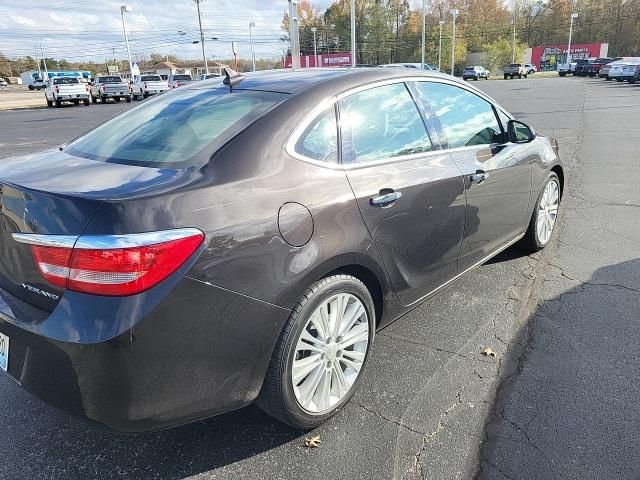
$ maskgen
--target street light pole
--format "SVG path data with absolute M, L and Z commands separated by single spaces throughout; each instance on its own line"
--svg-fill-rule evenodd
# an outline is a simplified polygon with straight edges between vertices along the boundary
M 356 67 L 356 21 L 355 17 L 356 15 L 356 11 L 355 0 L 351 0 L 351 6 L 350 10 L 351 16 L 351 47 L 352 63 L 352 67 Z
M 316 27 L 312 27 L 311 30 L 313 34 L 314 48 L 314 56 L 315 62 L 314 60 L 315 66 L 317 69 L 318 67 L 318 63 L 317 48 L 316 35 L 317 29 Z
M 122 20 L 124 34 L 127 51 L 130 70 L 130 78 L 133 83 L 133 75 L 132 60 L 127 31 L 126 29 L 125 16 L 125 12 L 129 12 L 133 11 L 132 7 L 127 5 L 122 5 L 120 8 Z
M 573 20 L 578 17 L 578 13 L 571 13 L 570 18 L 570 26 L 568 43 L 567 56 L 567 63 L 569 70 L 570 72 L 571 70 L 571 48 L 572 34 Z
M 513 15 L 512 42 L 512 63 L 515 63 L 516 45 L 516 7 L 517 5 L 515 0 L 514 1 L 513 10 Z
M 422 38 L 421 61 L 421 69 L 424 69 L 425 59 L 425 48 L 426 26 L 426 0 L 422 0 Z
M 205 0 L 193 0 L 197 5 L 197 9 L 199 24 L 199 29 L 200 31 L 202 52 L 205 70 L 205 74 L 209 74 L 208 64 L 205 52 L 205 47 L 204 34 L 203 34 L 201 18 L 200 3 Z
M 441 64 L 442 48 L 442 29 L 445 22 L 444 20 L 439 20 L 439 40 L 438 61 L 438 69 L 440 72 L 441 68 Z
M 456 22 L 456 17 L 459 13 L 459 9 L 453 9 L 449 11 L 451 13 L 453 17 L 452 32 L 452 45 L 451 68 L 451 75 L 453 76 L 454 74 L 455 60 L 455 52 L 456 30 L 455 26 Z
M 290 22 L 289 29 L 290 45 L 292 60 L 292 70 L 301 69 L 300 58 L 299 31 L 297 5 L 297 0 L 289 0 L 289 18 Z
M 252 60 L 252 71 L 256 72 L 255 53 L 253 41 L 252 30 L 256 25 L 257 24 L 253 21 L 249 23 L 250 39 L 251 50 Z

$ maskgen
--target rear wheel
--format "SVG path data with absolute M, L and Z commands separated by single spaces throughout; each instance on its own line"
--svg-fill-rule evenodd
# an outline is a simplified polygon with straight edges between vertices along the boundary
M 530 253 L 538 251 L 545 247 L 548 243 L 553 232 L 557 219 L 561 197 L 560 182 L 558 177 L 554 172 L 550 172 L 539 196 L 526 233 L 521 242 L 523 249 Z
M 375 320 L 375 310 L 370 293 L 362 282 L 350 275 L 333 275 L 314 283 L 303 295 L 291 314 L 275 347 L 257 403 L 265 412 L 296 428 L 309 429 L 316 427 L 335 414 L 351 397 L 359 384 L 374 336 Z
M 504 74 L 504 80 L 506 80 L 508 76 L 507 74 Z
M 45 96 L 48 108 L 49 107 L 53 107 L 53 102 L 50 100 Z
M 562 77 L 566 76 L 566 72 L 559 72 L 559 76 Z
M 55 106 L 56 108 L 60 108 L 62 104 L 62 102 L 54 97 Z
M 89 106 L 90 105 L 90 101 L 87 97 L 87 99 L 84 99 L 83 102 L 85 106 Z
M 132 99 L 132 96 L 130 95 L 125 97 L 127 103 L 131 103 Z
M 28 89 L 30 90 L 34 90 L 35 87 L 32 85 L 28 85 Z

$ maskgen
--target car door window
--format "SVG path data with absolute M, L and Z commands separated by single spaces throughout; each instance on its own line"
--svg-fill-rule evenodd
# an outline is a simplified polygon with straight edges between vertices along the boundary
M 455 148 L 468 146 L 498 143 L 503 143 L 504 136 L 491 104 L 472 92 L 456 86 L 435 82 L 417 82 L 417 87 L 424 91 L 431 104 L 436 115 L 440 121 L 448 139 L 449 148 Z
M 349 95 L 340 101 L 340 118 L 343 143 L 342 157 L 344 163 L 358 163 L 386 159 L 430 151 L 432 146 L 427 130 L 417 107 L 404 83 L 399 83 L 376 87 Z
M 316 117 L 309 125 L 300 136 L 295 144 L 294 151 L 298 154 L 309 159 L 325 162 L 337 163 L 337 126 L 334 106 L 332 106 Z

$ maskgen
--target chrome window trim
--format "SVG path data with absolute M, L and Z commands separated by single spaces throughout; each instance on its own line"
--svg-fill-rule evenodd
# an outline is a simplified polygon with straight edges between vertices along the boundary
M 17 233 L 12 234 L 14 240 L 21 243 L 40 246 L 85 249 L 92 250 L 109 249 L 128 248 L 152 245 L 166 242 L 197 235 L 205 236 L 202 231 L 196 228 L 182 228 L 169 230 L 141 233 L 118 235 L 86 235 L 78 236 L 29 234 Z

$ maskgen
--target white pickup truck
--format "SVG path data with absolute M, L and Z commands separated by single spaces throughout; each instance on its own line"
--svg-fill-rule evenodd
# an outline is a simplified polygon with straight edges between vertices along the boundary
M 132 92 L 134 99 L 146 98 L 151 95 L 160 94 L 168 90 L 169 90 L 168 81 L 162 79 L 161 75 L 142 75 L 136 79 L 132 86 Z
M 105 76 L 98 76 L 93 80 L 91 88 L 91 98 L 93 102 L 101 101 L 101 103 L 107 103 L 108 98 L 114 99 L 114 101 L 119 102 L 124 98 L 127 102 L 131 102 L 132 96 L 128 83 L 123 80 L 120 76 L 114 75 L 107 75 Z
M 90 95 L 88 86 L 84 83 L 81 83 L 78 78 L 72 77 L 55 77 L 45 81 L 45 96 L 48 107 L 60 107 L 62 103 L 66 101 L 71 102 L 77 105 L 81 102 L 88 106 L 90 103 L 89 97 Z

